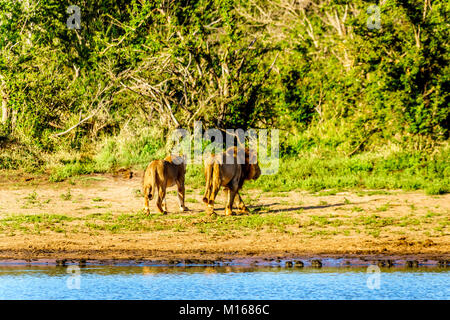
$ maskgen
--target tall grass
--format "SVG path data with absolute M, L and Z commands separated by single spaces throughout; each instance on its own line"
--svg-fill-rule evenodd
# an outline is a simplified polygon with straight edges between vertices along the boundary
M 109 136 L 100 141 L 96 147 L 93 156 L 88 156 L 69 154 L 58 161 L 52 167 L 52 173 L 50 176 L 50 181 L 57 182 L 66 179 L 72 176 L 93 173 L 101 173 L 108 172 L 123 167 L 139 169 L 143 169 L 151 160 L 164 157 L 164 145 L 161 139 L 155 138 L 161 135 L 155 129 L 147 128 L 136 130 L 124 128 L 117 136 L 113 137 Z
M 356 188 L 383 189 L 396 189 L 411 190 L 424 189 L 429 194 L 438 194 L 450 192 L 450 153 L 448 149 L 444 149 L 432 157 L 428 157 L 420 153 L 413 154 L 404 152 L 397 152 L 384 155 L 368 152 L 352 157 L 338 156 L 318 158 L 314 153 L 304 154 L 300 157 L 286 157 L 281 159 L 278 173 L 274 175 L 266 175 L 248 185 L 251 187 L 260 188 L 264 191 L 288 191 L 296 189 L 304 189 L 314 191 L 333 188 L 343 189 Z
M 289 191 L 299 189 L 307 190 L 316 192 L 325 189 L 352 189 L 356 188 L 381 189 L 425 190 L 427 194 L 441 194 L 450 192 L 450 152 L 446 149 L 437 154 L 431 159 L 419 153 L 414 154 L 399 152 L 383 155 L 368 152 L 352 157 L 337 155 L 319 158 L 315 153 L 305 153 L 301 156 L 286 156 L 280 159 L 279 171 L 273 175 L 264 175 L 255 181 L 250 181 L 245 184 L 249 188 L 257 188 L 263 191 Z M 158 148 L 158 143 L 147 138 L 141 138 L 133 144 L 126 145 L 111 141 L 106 142 L 100 153 L 91 160 L 69 162 L 55 169 L 50 178 L 54 181 L 60 181 L 74 175 L 87 174 L 94 172 L 106 172 L 118 167 L 127 166 L 141 171 L 152 159 L 164 157 L 164 151 Z M 201 188 L 205 184 L 201 165 L 192 165 L 187 166 L 186 184 L 193 188 Z M 140 149 L 141 144 L 147 146 Z
M 335 140 L 325 139 L 314 139 L 306 134 L 300 134 L 283 142 L 281 148 L 282 156 L 277 174 L 261 176 L 258 180 L 246 183 L 246 188 L 256 188 L 266 191 L 287 191 L 299 189 L 314 191 L 326 189 L 352 189 L 356 188 L 381 189 L 425 190 L 427 194 L 441 194 L 450 192 L 450 148 L 446 145 L 434 149 L 432 153 L 413 151 L 404 151 L 397 147 L 387 147 L 377 152 L 365 152 L 349 157 L 339 150 L 339 140 L 346 138 L 335 135 Z M 168 150 L 163 140 L 161 129 L 146 128 L 134 129 L 126 126 L 118 135 L 106 137 L 93 146 L 91 152 L 71 151 L 66 150 L 47 156 L 38 166 L 36 161 L 31 161 L 28 170 L 26 165 L 20 167 L 28 171 L 41 170 L 44 164 L 51 172 L 50 181 L 61 181 L 70 177 L 84 174 L 110 172 L 122 167 L 132 168 L 134 170 L 143 170 L 151 160 L 164 157 Z M 193 164 L 187 166 L 186 183 L 190 188 L 202 188 L 204 184 L 202 166 Z M 12 153 L 9 158 L 27 163 L 20 153 Z M 12 168 L 8 163 L 1 165 L 5 169 Z

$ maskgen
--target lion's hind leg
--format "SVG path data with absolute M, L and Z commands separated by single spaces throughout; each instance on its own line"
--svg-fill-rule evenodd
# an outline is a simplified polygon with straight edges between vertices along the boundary
M 246 214 L 250 213 L 250 212 L 243 201 L 238 191 L 237 194 L 237 198 L 236 198 L 238 201 L 238 212 L 241 214 Z
M 167 214 L 167 212 L 163 206 L 163 202 L 164 192 L 160 191 L 158 195 L 156 205 L 157 209 L 160 214 Z
M 180 180 L 182 181 L 177 181 L 177 192 L 180 210 L 181 211 L 186 211 L 190 210 L 185 206 L 185 191 L 184 180 Z
M 158 212 L 165 215 L 166 213 L 167 215 L 166 206 L 165 204 L 163 209 L 163 201 L 165 200 L 166 190 L 165 186 L 160 186 L 157 198 L 157 202 L 156 204 Z
M 227 194 L 227 202 L 225 210 L 225 214 L 226 216 L 230 216 L 233 215 L 233 205 L 235 197 L 237 193 L 237 187 L 235 186 L 230 187 L 232 188 L 226 188 L 228 189 Z

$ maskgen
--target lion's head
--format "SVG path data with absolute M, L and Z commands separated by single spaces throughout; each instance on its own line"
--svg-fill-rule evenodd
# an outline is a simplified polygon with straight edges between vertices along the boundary
M 246 181 L 247 180 L 254 180 L 258 179 L 261 174 L 261 170 L 258 164 L 257 157 L 257 153 L 254 151 L 247 148 L 245 150 L 246 159 L 245 160 L 244 173 Z

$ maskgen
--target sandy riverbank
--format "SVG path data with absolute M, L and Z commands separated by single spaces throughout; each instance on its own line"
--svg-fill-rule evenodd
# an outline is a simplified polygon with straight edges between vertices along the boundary
M 216 219 L 205 216 L 201 200 L 203 190 L 187 188 L 186 201 L 190 211 L 177 214 L 176 196 L 173 192 L 168 194 L 169 215 L 164 216 L 153 214 L 148 218 L 140 211 L 143 200 L 139 193 L 141 178 L 138 172 L 131 180 L 119 175 L 94 175 L 81 177 L 60 183 L 49 183 L 45 177 L 5 174 L 0 177 L 0 259 L 59 259 L 81 259 L 106 261 L 113 259 L 136 261 L 142 260 L 163 261 L 196 259 L 211 260 L 256 257 L 263 259 L 325 256 L 344 257 L 366 256 L 373 257 L 390 257 L 399 256 L 403 259 L 448 259 L 450 244 L 450 195 L 428 196 L 421 192 L 358 190 L 342 192 L 333 191 L 314 193 L 300 191 L 284 192 L 262 192 L 258 190 L 245 190 L 244 199 L 252 210 L 250 215 L 227 217 L 223 216 L 224 194 L 220 193 Z

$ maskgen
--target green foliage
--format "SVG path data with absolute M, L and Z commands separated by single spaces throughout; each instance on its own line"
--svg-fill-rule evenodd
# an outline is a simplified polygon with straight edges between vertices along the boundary
M 450 183 L 450 172 L 449 168 L 450 150 L 446 149 L 432 156 L 426 156 L 421 153 L 410 154 L 405 152 L 391 153 L 386 156 L 375 153 L 365 153 L 349 158 L 335 153 L 322 157 L 318 157 L 312 153 L 303 153 L 299 158 L 287 157 L 280 160 L 280 166 L 278 174 L 262 176 L 257 180 L 248 184 L 251 187 L 258 187 L 265 191 L 288 191 L 298 189 L 305 189 L 313 191 L 319 191 L 323 189 L 345 188 L 394 189 L 402 189 L 409 190 L 426 189 L 429 194 L 436 194 L 448 192 L 448 187 Z
M 127 167 L 136 165 L 140 168 L 145 168 L 148 163 L 158 157 L 164 157 L 164 145 L 160 139 L 155 139 L 155 131 L 144 129 L 137 132 L 135 131 L 131 131 L 123 132 L 115 137 L 107 137 L 100 146 L 99 150 L 94 158 L 97 170 L 102 171 L 106 171 L 112 168 L 121 167 Z
M 93 173 L 96 172 L 94 164 L 90 161 L 84 162 L 76 160 L 72 162 L 61 165 L 55 168 L 49 178 L 49 181 L 54 182 L 59 182 L 73 176 Z
M 195 120 L 202 120 L 204 127 L 233 128 L 278 128 L 282 130 L 281 153 L 294 168 L 282 171 L 284 176 L 265 177 L 255 184 L 269 190 L 300 187 L 312 190 L 340 187 L 402 188 L 409 189 L 425 188 L 431 195 L 448 191 L 448 163 L 440 153 L 449 137 L 450 115 L 448 19 L 450 8 L 449 1 L 387 0 L 380 4 L 380 28 L 370 29 L 367 24 L 370 15 L 367 1 L 306 1 L 268 0 L 250 2 L 238 0 L 152 1 L 77 1 L 81 11 L 81 30 L 72 30 L 67 27 L 69 1 L 0 1 L 0 96 L 5 110 L 0 127 L 0 169 L 53 170 L 51 181 L 59 181 L 73 175 L 107 171 L 122 166 L 143 168 L 151 159 L 164 156 L 166 137 L 176 127 L 192 128 Z M 188 182 L 201 174 L 201 168 L 188 169 Z M 61 153 L 71 154 L 62 160 L 55 156 Z

